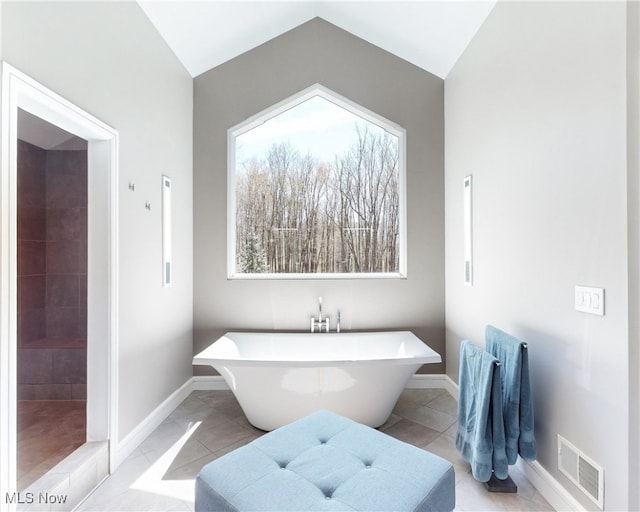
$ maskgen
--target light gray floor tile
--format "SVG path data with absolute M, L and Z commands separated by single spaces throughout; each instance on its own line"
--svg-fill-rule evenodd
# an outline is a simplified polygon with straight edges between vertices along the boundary
M 379 427 L 380 428 L 378 429 L 383 431 L 387 429 L 393 425 L 394 424 L 400 421 L 403 418 L 392 413 L 389 418 L 384 424 Z
M 199 441 L 213 453 L 239 441 L 247 439 L 254 434 L 233 421 L 228 420 L 209 428 L 205 428 L 201 427 L 195 430 L 193 437 Z
M 457 417 L 457 401 L 448 393 L 446 392 L 441 395 L 428 403 L 429 408 L 437 410 L 453 417 Z
M 456 480 L 457 482 L 466 474 L 470 474 L 471 470 L 471 466 L 462 456 L 455 447 L 455 445 L 452 441 L 451 438 L 445 435 L 439 435 L 437 438 L 425 446 L 424 449 L 441 457 L 453 464 L 456 474 Z
M 474 480 L 472 476 L 469 474 L 464 476 L 456 485 L 456 511 L 497 511 L 496 503 L 489 492 L 487 492 L 485 486 L 481 483 Z
M 394 410 L 394 413 L 400 416 L 421 424 L 436 431 L 441 433 L 445 431 L 455 423 L 456 417 L 442 412 L 427 406 L 413 406 L 406 403 L 398 405 Z
M 196 391 L 189 396 L 92 495 L 79 508 L 79 512 L 193 511 L 194 478 L 205 464 L 265 434 L 248 423 L 231 391 Z M 516 467 L 510 467 L 510 474 L 518 486 L 518 494 L 489 493 L 483 483 L 473 480 L 468 463 L 462 459 L 455 447 L 456 417 L 453 407 L 455 402 L 444 389 L 404 390 L 390 420 L 380 430 L 403 441 L 419 446 L 448 460 L 453 464 L 456 474 L 456 511 L 553 511 L 551 507 Z M 194 428 L 189 439 L 181 445 L 177 444 L 190 429 Z
M 216 457 L 220 457 L 242 446 L 243 446 L 256 439 L 261 436 L 253 434 L 250 434 L 249 437 L 241 439 L 241 440 L 235 443 L 230 444 L 220 449 L 215 451 L 214 454 Z M 261 435 L 265 433 L 262 431 Z
M 457 434 L 457 428 L 458 424 L 456 420 L 448 429 L 443 432 L 443 434 L 449 437 L 453 438 L 454 442 Z
M 402 441 L 413 445 L 419 447 L 425 446 L 441 435 L 436 431 L 425 426 L 406 419 L 401 419 L 383 432 Z
M 431 389 L 407 389 L 403 390 L 399 399 L 398 403 L 412 402 L 413 404 L 424 405 L 441 396 L 446 393 L 447 394 L 446 390 L 439 388 L 433 388 Z
M 184 465 L 177 467 L 171 467 L 165 475 L 165 478 L 172 480 L 187 480 L 194 481 L 199 472 L 204 466 L 218 457 L 217 455 L 207 451 L 207 455 L 203 456 Z
M 518 496 L 528 500 L 531 500 L 537 492 L 535 488 L 522 473 L 516 466 L 509 466 L 509 475 L 518 488 Z
M 148 437 L 140 444 L 139 449 L 143 454 L 163 452 L 170 448 L 173 444 L 185 434 L 188 429 L 184 426 L 169 419 L 164 422 Z

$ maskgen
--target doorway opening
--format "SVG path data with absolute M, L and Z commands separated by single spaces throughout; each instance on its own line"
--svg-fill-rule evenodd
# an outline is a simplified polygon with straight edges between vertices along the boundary
M 87 314 L 87 141 L 65 131 L 19 108 L 18 113 L 17 170 L 17 374 L 18 378 L 17 439 L 17 490 L 24 490 L 83 444 L 86 440 Z
M 44 428 L 32 425 L 54 413 L 31 403 L 44 399 L 57 416 L 63 409 L 62 401 L 72 405 L 66 421 L 73 423 L 77 434 L 66 449 L 74 451 L 62 463 L 72 475 L 75 466 L 86 472 L 88 466 L 101 468 L 95 476 L 113 472 L 117 458 L 117 317 L 118 305 L 117 132 L 94 117 L 3 61 L 2 67 L 2 153 L 0 191 L 0 340 L 0 496 L 8 497 L 5 504 L 16 502 L 19 491 L 47 480 L 42 478 L 30 485 L 37 473 L 27 469 L 23 447 L 18 444 L 29 434 L 45 446 L 46 431 L 52 433 L 57 443 L 62 440 L 64 427 L 46 418 Z M 40 135 L 27 135 L 29 123 L 48 128 L 47 137 L 63 137 L 57 142 L 37 140 Z M 79 503 L 92 488 L 68 487 L 68 504 Z M 21 171 L 19 167 L 30 167 L 36 161 L 44 162 L 44 179 L 41 170 Z M 45 470 L 53 461 L 41 461 L 39 471 Z M 72 450 L 79 443 L 84 443 L 78 450 Z

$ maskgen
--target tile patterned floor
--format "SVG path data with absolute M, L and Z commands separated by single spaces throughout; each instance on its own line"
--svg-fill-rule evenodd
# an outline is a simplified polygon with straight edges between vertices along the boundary
M 204 464 L 259 437 L 263 432 L 251 426 L 245 418 L 237 402 L 230 391 L 194 391 L 139 447 L 80 507 L 78 511 L 193 511 L 194 478 Z M 391 417 L 380 429 L 393 437 L 435 453 L 451 461 L 456 471 L 456 511 L 550 511 L 554 510 L 515 467 L 510 467 L 510 474 L 518 486 L 518 494 L 487 493 L 483 485 L 472 478 L 469 466 L 456 451 L 454 440 L 456 425 L 456 402 L 446 391 L 439 389 L 405 390 L 397 404 Z
M 22 401 L 18 403 L 17 427 L 18 489 L 23 490 L 47 472 L 86 441 L 86 402 L 78 400 L 68 400 L 37 401 Z

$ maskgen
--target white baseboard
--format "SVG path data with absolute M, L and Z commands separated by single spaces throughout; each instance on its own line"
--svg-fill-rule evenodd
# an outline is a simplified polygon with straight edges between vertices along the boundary
M 117 468 L 171 413 L 189 396 L 193 389 L 193 378 L 190 378 L 177 390 L 173 393 L 119 442 L 115 451 L 116 457 L 115 463 L 112 467 Z
M 116 467 L 130 455 L 178 406 L 194 390 L 229 390 L 228 386 L 222 376 L 194 376 L 185 383 L 159 406 L 129 434 L 118 444 Z M 576 512 L 584 509 L 580 503 L 545 469 L 537 461 L 527 462 L 519 458 L 516 466 L 540 493 L 556 510 Z M 458 393 L 458 385 L 446 374 L 415 374 L 407 384 L 406 389 L 446 389 L 457 401 Z
M 549 503 L 555 510 L 577 512 L 585 510 L 583 506 L 537 461 L 530 462 L 526 461 L 519 457 L 516 463 L 516 466 L 537 490 Z
M 230 389 L 224 380 L 222 376 L 216 375 L 218 376 L 195 376 L 192 378 L 193 390 L 228 390 Z
M 454 381 L 446 374 L 415 374 L 410 379 L 406 387 L 408 389 L 429 389 L 433 388 L 438 389 L 446 389 L 457 401 L 458 392 L 458 388 Z
M 450 377 L 444 374 L 416 374 L 408 381 L 406 389 L 446 389 L 453 397 L 457 399 L 457 386 Z M 195 376 L 192 378 L 193 386 L 192 390 L 228 390 L 229 388 L 222 376 Z

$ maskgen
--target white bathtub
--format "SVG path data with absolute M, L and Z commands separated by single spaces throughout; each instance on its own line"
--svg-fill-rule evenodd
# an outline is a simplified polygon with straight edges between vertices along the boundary
M 441 362 L 441 356 L 408 331 L 365 333 L 251 333 L 229 332 L 193 358 L 193 364 L 212 366 L 221 374 L 235 395 L 249 422 L 261 430 L 272 430 L 319 409 L 328 409 L 373 427 L 378 427 L 387 421 L 400 394 L 408 381 L 422 364 Z

